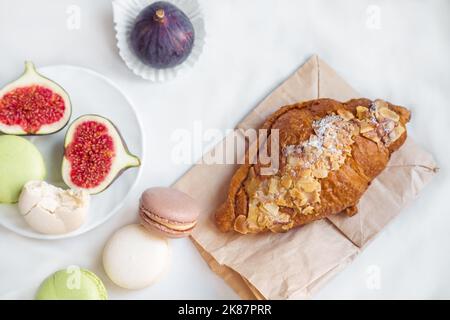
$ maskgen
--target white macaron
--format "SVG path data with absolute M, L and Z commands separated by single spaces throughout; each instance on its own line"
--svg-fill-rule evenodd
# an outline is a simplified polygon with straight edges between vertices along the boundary
M 168 270 L 170 263 L 170 247 L 167 239 L 147 231 L 143 226 L 137 224 L 133 224 L 124 227 L 115 232 L 113 236 L 108 241 L 103 252 L 103 265 L 106 273 L 115 284 L 126 289 L 141 289 L 150 286 L 161 278 Z

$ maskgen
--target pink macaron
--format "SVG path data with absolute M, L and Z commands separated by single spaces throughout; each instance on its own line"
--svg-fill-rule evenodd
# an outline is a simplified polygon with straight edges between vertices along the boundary
M 155 230 L 166 236 L 174 238 L 185 237 L 189 235 L 196 225 L 200 210 L 195 200 L 187 194 L 175 189 L 159 187 L 150 188 L 143 192 L 140 201 L 140 219 L 142 224 L 146 229 Z

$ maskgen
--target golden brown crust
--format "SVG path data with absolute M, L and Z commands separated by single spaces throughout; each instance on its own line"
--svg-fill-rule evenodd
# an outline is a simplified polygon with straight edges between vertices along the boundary
M 320 184 L 320 203 L 314 203 L 314 214 L 298 214 L 298 210 L 291 207 L 279 205 L 279 213 L 288 215 L 292 221 L 288 227 L 284 228 L 273 227 L 254 231 L 259 232 L 270 230 L 276 232 L 283 232 L 292 227 L 296 227 L 330 215 L 342 212 L 350 216 L 356 214 L 357 210 L 356 205 L 370 183 L 386 166 L 392 152 L 396 151 L 404 142 L 406 138 L 406 130 L 402 130 L 399 137 L 387 144 L 377 141 L 378 137 L 373 138 L 369 135 L 379 131 L 372 131 L 367 135 L 360 132 L 352 137 L 351 153 L 340 166 L 338 170 L 329 171 L 326 177 L 317 180 Z M 279 172 L 287 171 L 287 158 L 280 150 L 290 145 L 297 145 L 309 139 L 314 132 L 313 122 L 333 114 L 346 110 L 357 116 L 357 107 L 370 109 L 374 102 L 367 99 L 355 99 L 343 103 L 330 99 L 318 99 L 282 107 L 270 116 L 260 128 L 268 130 L 270 136 L 270 130 L 279 129 L 280 152 L 279 156 L 280 164 Z M 253 165 L 247 163 L 240 166 L 231 179 L 227 199 L 215 213 L 217 227 L 224 232 L 236 229 L 236 224 L 243 224 L 248 216 L 249 205 L 253 198 L 249 195 L 245 186 L 249 181 L 249 174 L 253 174 L 259 183 L 271 177 L 261 175 L 261 164 L 257 163 Z M 378 100 L 387 108 L 398 114 L 397 121 L 403 128 L 410 119 L 410 112 L 405 108 Z M 238 216 L 242 216 L 236 221 Z

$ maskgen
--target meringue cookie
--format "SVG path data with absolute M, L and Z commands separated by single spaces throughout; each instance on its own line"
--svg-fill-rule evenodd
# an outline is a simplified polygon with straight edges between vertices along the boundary
M 30 227 L 41 233 L 48 234 L 63 234 L 68 233 L 77 229 L 84 223 L 89 208 L 90 196 L 85 190 L 73 190 L 75 189 L 64 190 L 49 184 L 43 181 L 30 181 L 24 185 L 18 203 L 19 210 Z

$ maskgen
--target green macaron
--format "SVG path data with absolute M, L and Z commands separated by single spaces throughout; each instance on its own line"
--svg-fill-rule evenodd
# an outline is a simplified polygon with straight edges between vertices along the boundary
M 30 142 L 26 139 L 21 137 L 8 135 L 2 135 L 0 138 L 0 203 L 14 203 L 18 201 L 21 190 L 25 183 L 32 180 L 44 180 L 46 173 L 45 164 L 42 156 L 37 148 Z
M 108 300 L 108 295 L 105 286 L 99 278 L 95 274 L 88 270 L 76 267 L 69 267 L 67 268 L 56 272 L 50 276 L 41 284 L 36 295 L 36 300 Z

